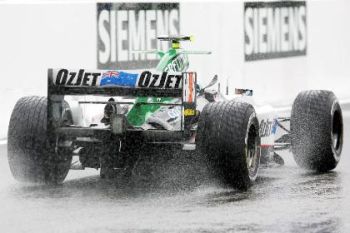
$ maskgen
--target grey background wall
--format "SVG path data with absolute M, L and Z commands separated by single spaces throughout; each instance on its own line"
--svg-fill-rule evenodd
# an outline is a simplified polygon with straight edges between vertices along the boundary
M 230 88 L 239 87 L 254 89 L 256 98 L 274 105 L 283 105 L 291 103 L 296 94 L 301 90 L 308 89 L 331 89 L 342 99 L 350 98 L 349 84 L 350 70 L 350 33 L 349 29 L 350 15 L 350 1 L 340 0 L 324 1 L 307 1 L 307 56 L 249 62 L 244 62 L 244 54 L 243 1 L 225 2 L 180 2 L 180 26 L 182 34 L 188 34 L 196 36 L 194 42 L 184 44 L 184 48 L 212 50 L 213 54 L 209 56 L 195 55 L 191 56 L 191 69 L 197 71 L 202 82 L 210 79 L 215 73 L 227 80 Z M 6 137 L 8 123 L 12 109 L 17 99 L 25 95 L 46 95 L 46 73 L 48 67 L 96 68 L 96 3 L 69 4 L 63 3 L 51 3 L 49 4 L 0 4 L 0 78 L 1 82 L 0 91 L 0 105 L 2 109 L 0 120 L 0 139 Z

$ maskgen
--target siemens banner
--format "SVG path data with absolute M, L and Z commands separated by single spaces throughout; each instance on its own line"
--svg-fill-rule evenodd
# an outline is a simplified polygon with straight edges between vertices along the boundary
M 245 61 L 250 61 L 264 59 L 306 55 L 307 49 L 307 18 L 306 5 L 305 1 L 278 1 L 274 2 L 244 2 L 244 43 Z
M 128 69 L 151 68 L 157 64 L 158 59 L 155 53 L 147 53 L 141 52 L 147 50 L 155 50 L 159 49 L 164 50 L 168 49 L 169 43 L 165 42 L 161 42 L 157 40 L 157 35 L 177 35 L 180 33 L 179 16 L 179 3 L 133 3 L 97 3 L 97 57 L 99 69 Z

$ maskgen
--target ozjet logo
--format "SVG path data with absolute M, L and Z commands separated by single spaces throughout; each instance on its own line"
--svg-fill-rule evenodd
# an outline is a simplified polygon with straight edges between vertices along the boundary
M 160 73 L 162 74 L 156 73 L 157 74 L 152 73 L 149 71 L 146 71 L 142 72 L 138 81 L 138 87 L 147 88 L 167 88 L 165 89 L 174 88 L 179 88 L 182 79 L 182 75 L 180 74 L 174 75 L 176 74 L 169 74 L 166 72 Z
M 127 69 L 150 68 L 155 66 L 158 61 L 157 54 L 137 52 L 139 50 L 167 50 L 170 44 L 166 42 L 161 42 L 157 40 L 157 35 L 176 35 L 180 33 L 179 24 L 179 3 L 97 3 L 97 31 L 98 35 L 97 56 L 99 69 L 111 69 L 118 68 Z
M 66 69 L 59 69 L 54 80 L 54 85 L 61 86 L 59 85 L 66 86 L 96 86 L 99 76 L 100 78 L 101 73 L 97 72 L 85 72 L 84 68 L 79 70 L 80 71 L 70 71 Z
M 248 61 L 284 57 L 306 55 L 307 45 L 307 32 L 306 9 L 306 5 L 305 1 L 278 1 L 276 2 L 246 2 L 244 5 L 244 42 L 245 60 Z

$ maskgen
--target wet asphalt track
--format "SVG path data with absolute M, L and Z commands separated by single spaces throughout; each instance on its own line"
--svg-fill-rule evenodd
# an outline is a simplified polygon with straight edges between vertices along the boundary
M 129 182 L 100 180 L 97 170 L 71 171 L 63 185 L 58 187 L 23 186 L 12 179 L 7 163 L 6 146 L 0 146 L 0 232 L 36 232 L 166 232 L 350 232 L 350 141 L 350 112 L 344 112 L 345 122 L 345 143 L 341 161 L 335 171 L 325 174 L 314 174 L 298 169 L 289 153 L 283 154 L 286 161 L 286 166 L 260 170 L 260 175 L 254 186 L 247 193 L 221 187 L 209 177 L 200 159 L 188 156 L 170 155 L 166 158 L 155 158 L 150 162 L 157 164 L 156 168 L 150 169 L 145 161 L 140 164 L 139 175 L 133 176 Z

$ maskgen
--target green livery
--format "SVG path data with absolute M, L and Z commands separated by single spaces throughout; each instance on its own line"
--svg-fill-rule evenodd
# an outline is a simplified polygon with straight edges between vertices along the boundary
M 155 53 L 160 56 L 160 60 L 156 68 L 156 71 L 165 72 L 169 71 L 176 72 L 185 72 L 188 68 L 189 65 L 187 53 L 183 51 L 180 47 L 179 40 L 190 40 L 190 37 L 158 37 L 158 39 L 172 41 L 172 46 L 169 50 L 165 52 L 161 51 L 143 51 L 149 53 Z M 127 116 L 128 121 L 131 125 L 136 126 L 141 126 L 147 119 L 150 116 L 160 108 L 160 105 L 151 104 L 149 105 L 141 104 L 143 105 L 137 105 L 137 103 L 153 102 L 158 102 L 162 103 L 171 102 L 174 98 L 166 97 L 161 98 L 151 97 L 138 97 L 135 102 L 136 103 L 133 107 L 129 112 Z

